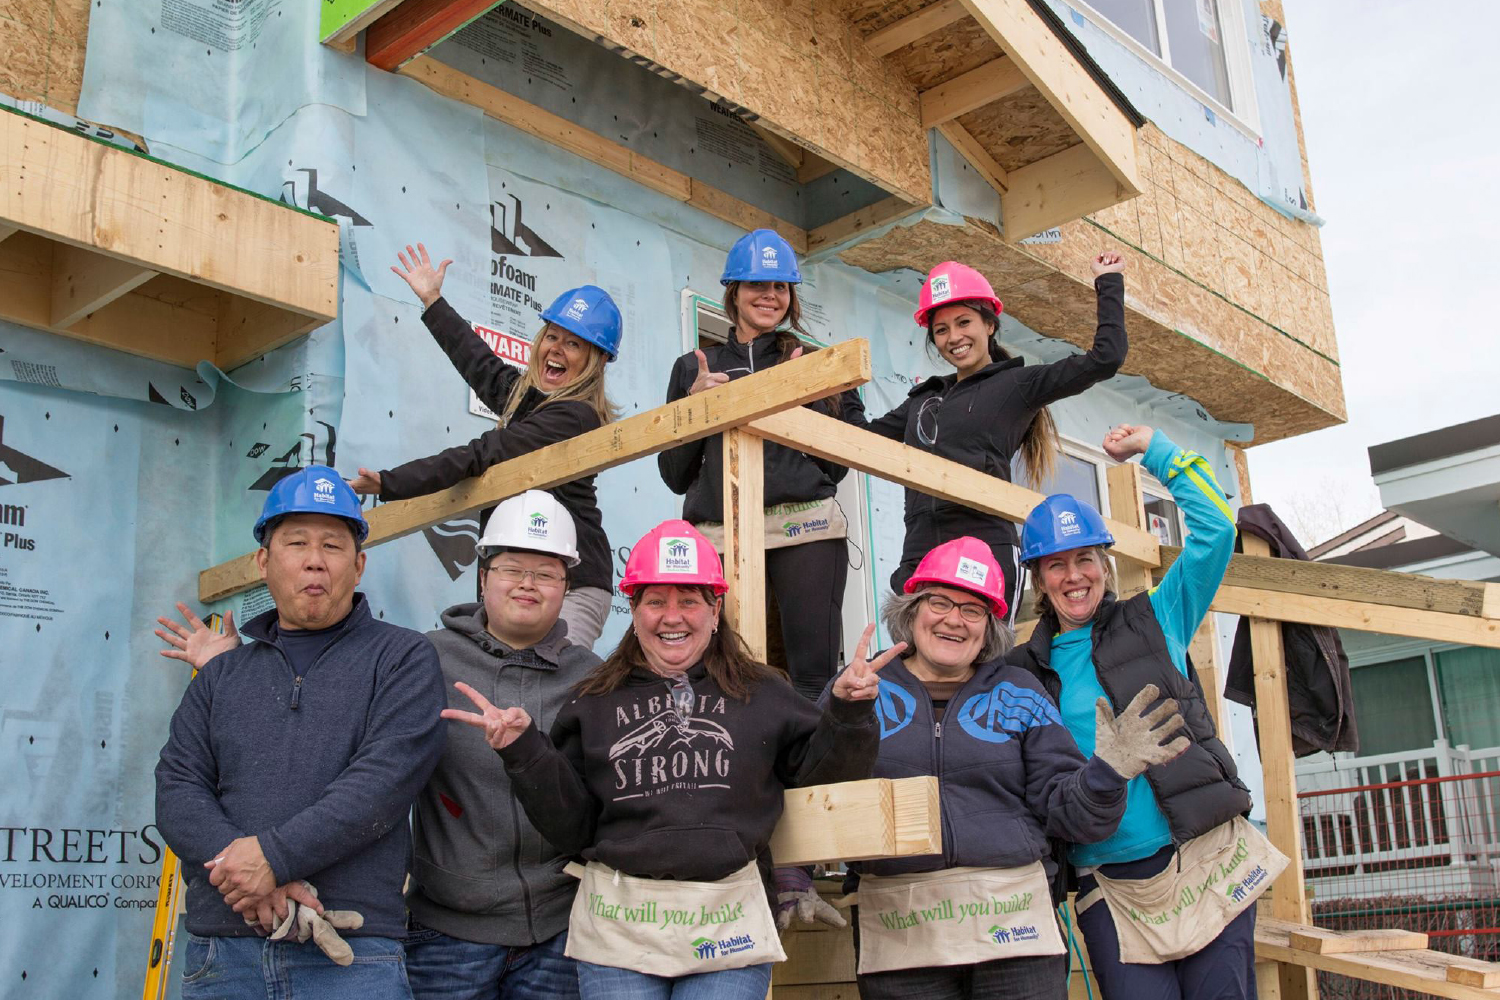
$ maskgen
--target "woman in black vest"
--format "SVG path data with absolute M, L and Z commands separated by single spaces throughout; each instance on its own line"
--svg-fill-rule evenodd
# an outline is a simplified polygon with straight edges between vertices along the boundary
M 1186 651 L 1227 569 L 1235 538 L 1234 517 L 1205 459 L 1146 427 L 1121 425 L 1104 437 L 1103 448 L 1117 462 L 1142 454 L 1144 467 L 1164 483 L 1185 515 L 1189 534 L 1184 550 L 1156 588 L 1119 602 L 1106 549 L 1114 541 L 1098 511 L 1066 494 L 1051 495 L 1028 516 L 1022 535 L 1022 559 L 1032 574 L 1040 619 L 1030 641 L 1011 655 L 1042 678 L 1083 754 L 1095 750 L 1095 700 L 1104 696 L 1118 711 L 1149 684 L 1180 704 L 1190 747 L 1176 760 L 1151 767 L 1129 784 L 1125 814 L 1115 834 L 1096 844 L 1071 846 L 1068 859 L 1079 871 L 1077 914 L 1105 1000 L 1190 1000 L 1197 997 L 1231 1000 L 1254 997 L 1254 900 L 1279 870 L 1272 847 L 1243 819 L 1252 802 L 1226 747 L 1219 739 Z
M 1047 406 L 1115 375 L 1127 353 L 1123 297 L 1125 260 L 1117 253 L 1102 253 L 1091 261 L 1098 306 L 1096 335 L 1090 350 L 1046 364 L 1028 365 L 1002 348 L 997 335 L 1002 304 L 985 278 L 971 267 L 952 261 L 935 266 L 923 287 L 914 320 L 926 329 L 928 342 L 955 371 L 920 381 L 898 407 L 875 421 L 852 420 L 879 434 L 1005 480 L 1012 480 L 1012 457 L 1019 454 L 1024 461 L 1028 478 L 1035 486 L 1050 480 L 1059 448 L 1055 426 Z M 898 594 L 924 554 L 943 542 L 966 535 L 977 537 L 990 546 L 1009 583 L 1006 599 L 1013 612 L 1020 592 L 1015 527 L 1008 520 L 907 488 L 905 496 L 905 538 L 900 562 L 889 583 Z

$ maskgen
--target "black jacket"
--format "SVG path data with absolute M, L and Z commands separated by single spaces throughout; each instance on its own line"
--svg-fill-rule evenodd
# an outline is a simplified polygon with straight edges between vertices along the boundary
M 1349 664 L 1336 628 L 1284 622 L 1281 626 L 1294 752 L 1299 758 L 1321 751 L 1357 751 L 1359 747 Z M 1290 530 L 1267 504 L 1242 506 L 1238 513 L 1238 530 L 1266 539 L 1274 557 L 1306 560 L 1310 558 Z M 1254 666 L 1249 633 L 1249 618 L 1240 618 L 1226 680 L 1225 698 L 1255 708 Z
M 635 876 L 700 881 L 723 879 L 755 858 L 766 878 L 771 870 L 768 842 L 782 811 L 785 788 L 870 777 L 878 741 L 872 702 L 834 701 L 822 711 L 777 676 L 761 681 L 746 702 L 725 695 L 700 663 L 686 673 L 699 699 L 687 724 L 679 724 L 668 700 L 669 684 L 660 676 L 637 668 L 620 688 L 606 695 L 576 697 L 561 709 L 548 738 L 531 726 L 501 754 L 514 789 L 536 829 L 562 852 L 583 855 Z
M 497 464 L 602 426 L 595 409 L 576 399 L 546 404 L 547 395 L 531 387 L 506 427 L 492 429 L 466 444 L 449 448 L 435 455 L 381 471 L 381 501 L 391 501 L 430 494 L 480 474 Z M 520 371 L 497 357 L 444 298 L 440 298 L 422 314 L 428 329 L 480 400 L 497 413 L 503 412 Z M 581 564 L 570 572 L 570 587 L 613 588 L 613 562 L 596 497 L 595 476 L 589 475 L 549 490 L 569 511 L 574 521 Z
M 1146 776 L 1176 844 L 1181 844 L 1249 811 L 1252 801 L 1228 750 L 1218 736 L 1197 676 L 1189 661 L 1189 676 L 1184 676 L 1172 662 L 1166 639 L 1146 592 L 1120 602 L 1107 593 L 1092 621 L 1092 657 L 1099 682 L 1117 714 L 1148 684 L 1156 684 L 1163 698 L 1177 699 L 1191 745 L 1177 759 L 1147 769 Z M 1030 640 L 1010 654 L 1010 659 L 1036 673 L 1055 702 L 1061 695 L 1061 679 L 1049 666 L 1052 640 L 1059 628 L 1055 616 L 1050 612 L 1038 622 Z
M 1012 478 L 1011 462 L 1037 412 L 1049 404 L 1078 393 L 1115 375 L 1127 355 L 1127 341 L 1124 323 L 1123 275 L 1106 273 L 1094 281 L 1098 302 L 1098 326 L 1091 350 L 1047 364 L 1027 366 L 1021 358 L 996 361 L 960 382 L 955 373 L 930 377 L 914 387 L 900 406 L 874 421 L 846 419 L 876 433 L 1010 482 Z M 908 488 L 905 494 L 905 539 L 901 563 L 913 565 L 934 546 L 957 537 L 970 534 L 992 546 L 1017 544 L 1016 528 L 1010 521 Z
M 660 477 L 675 494 L 686 494 L 682 517 L 691 523 L 722 522 L 722 435 L 714 435 L 658 453 Z M 767 441 L 764 446 L 764 505 L 819 500 L 834 496 L 837 486 L 847 473 L 847 468 Z M 774 332 L 761 335 L 747 345 L 731 337 L 729 342 L 703 348 L 710 371 L 727 374 L 732 381 L 781 362 Z M 676 360 L 669 379 L 666 402 L 685 398 L 699 371 L 695 354 L 689 352 Z M 837 414 L 828 398 L 808 405 L 819 412 L 860 425 L 864 424 L 864 408 L 857 391 L 849 390 L 840 394 Z

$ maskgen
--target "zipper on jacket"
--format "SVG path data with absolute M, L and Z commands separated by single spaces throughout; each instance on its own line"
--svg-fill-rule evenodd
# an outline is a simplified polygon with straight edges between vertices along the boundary
M 295 710 L 299 707 L 300 696 L 303 680 L 303 676 L 295 676 L 292 694 L 290 705 L 290 709 Z
M 534 923 L 532 900 L 530 888 L 522 871 L 521 860 L 521 839 L 522 831 L 519 817 L 520 805 L 513 787 L 510 792 L 513 826 L 513 841 L 515 845 L 512 855 L 513 867 L 522 890 L 523 903 L 528 927 L 528 935 L 533 942 L 537 940 Z
M 934 721 L 934 734 L 935 738 L 940 740 L 942 735 L 942 723 L 939 721 Z

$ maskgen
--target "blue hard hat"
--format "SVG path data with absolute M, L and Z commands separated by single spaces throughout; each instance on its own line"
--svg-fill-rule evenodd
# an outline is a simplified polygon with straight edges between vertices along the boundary
M 788 242 L 773 230 L 757 229 L 740 238 L 731 248 L 727 256 L 721 284 L 727 285 L 734 281 L 782 281 L 792 284 L 800 283 L 801 279 L 794 250 Z
M 607 292 L 595 285 L 585 285 L 563 292 L 540 315 L 543 320 L 561 327 L 602 350 L 611 362 L 616 359 L 622 335 L 622 319 L 618 307 Z
M 265 527 L 275 519 L 285 515 L 303 513 L 324 514 L 342 518 L 349 522 L 358 541 L 362 543 L 368 535 L 369 527 L 363 516 L 358 496 L 336 471 L 325 465 L 311 465 L 284 477 L 271 487 L 260 516 L 254 527 L 254 536 L 258 544 L 265 545 Z
M 1023 524 L 1020 561 L 1027 563 L 1055 553 L 1100 545 L 1111 545 L 1115 542 L 1103 518 L 1095 508 L 1069 494 L 1061 493 L 1048 496 L 1032 510 Z

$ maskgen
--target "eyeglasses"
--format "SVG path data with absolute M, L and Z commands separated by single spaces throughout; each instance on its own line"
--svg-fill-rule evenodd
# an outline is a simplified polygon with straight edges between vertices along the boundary
M 972 623 L 978 623 L 984 620 L 990 611 L 986 605 L 972 602 L 958 603 L 945 596 L 937 594 L 930 594 L 923 597 L 931 610 L 941 616 L 947 616 L 956 606 L 965 620 Z
M 512 583 L 519 583 L 529 575 L 537 586 L 550 587 L 561 585 L 565 580 L 564 575 L 549 569 L 532 570 L 514 566 L 492 566 L 485 571 L 497 575 L 501 580 Z

